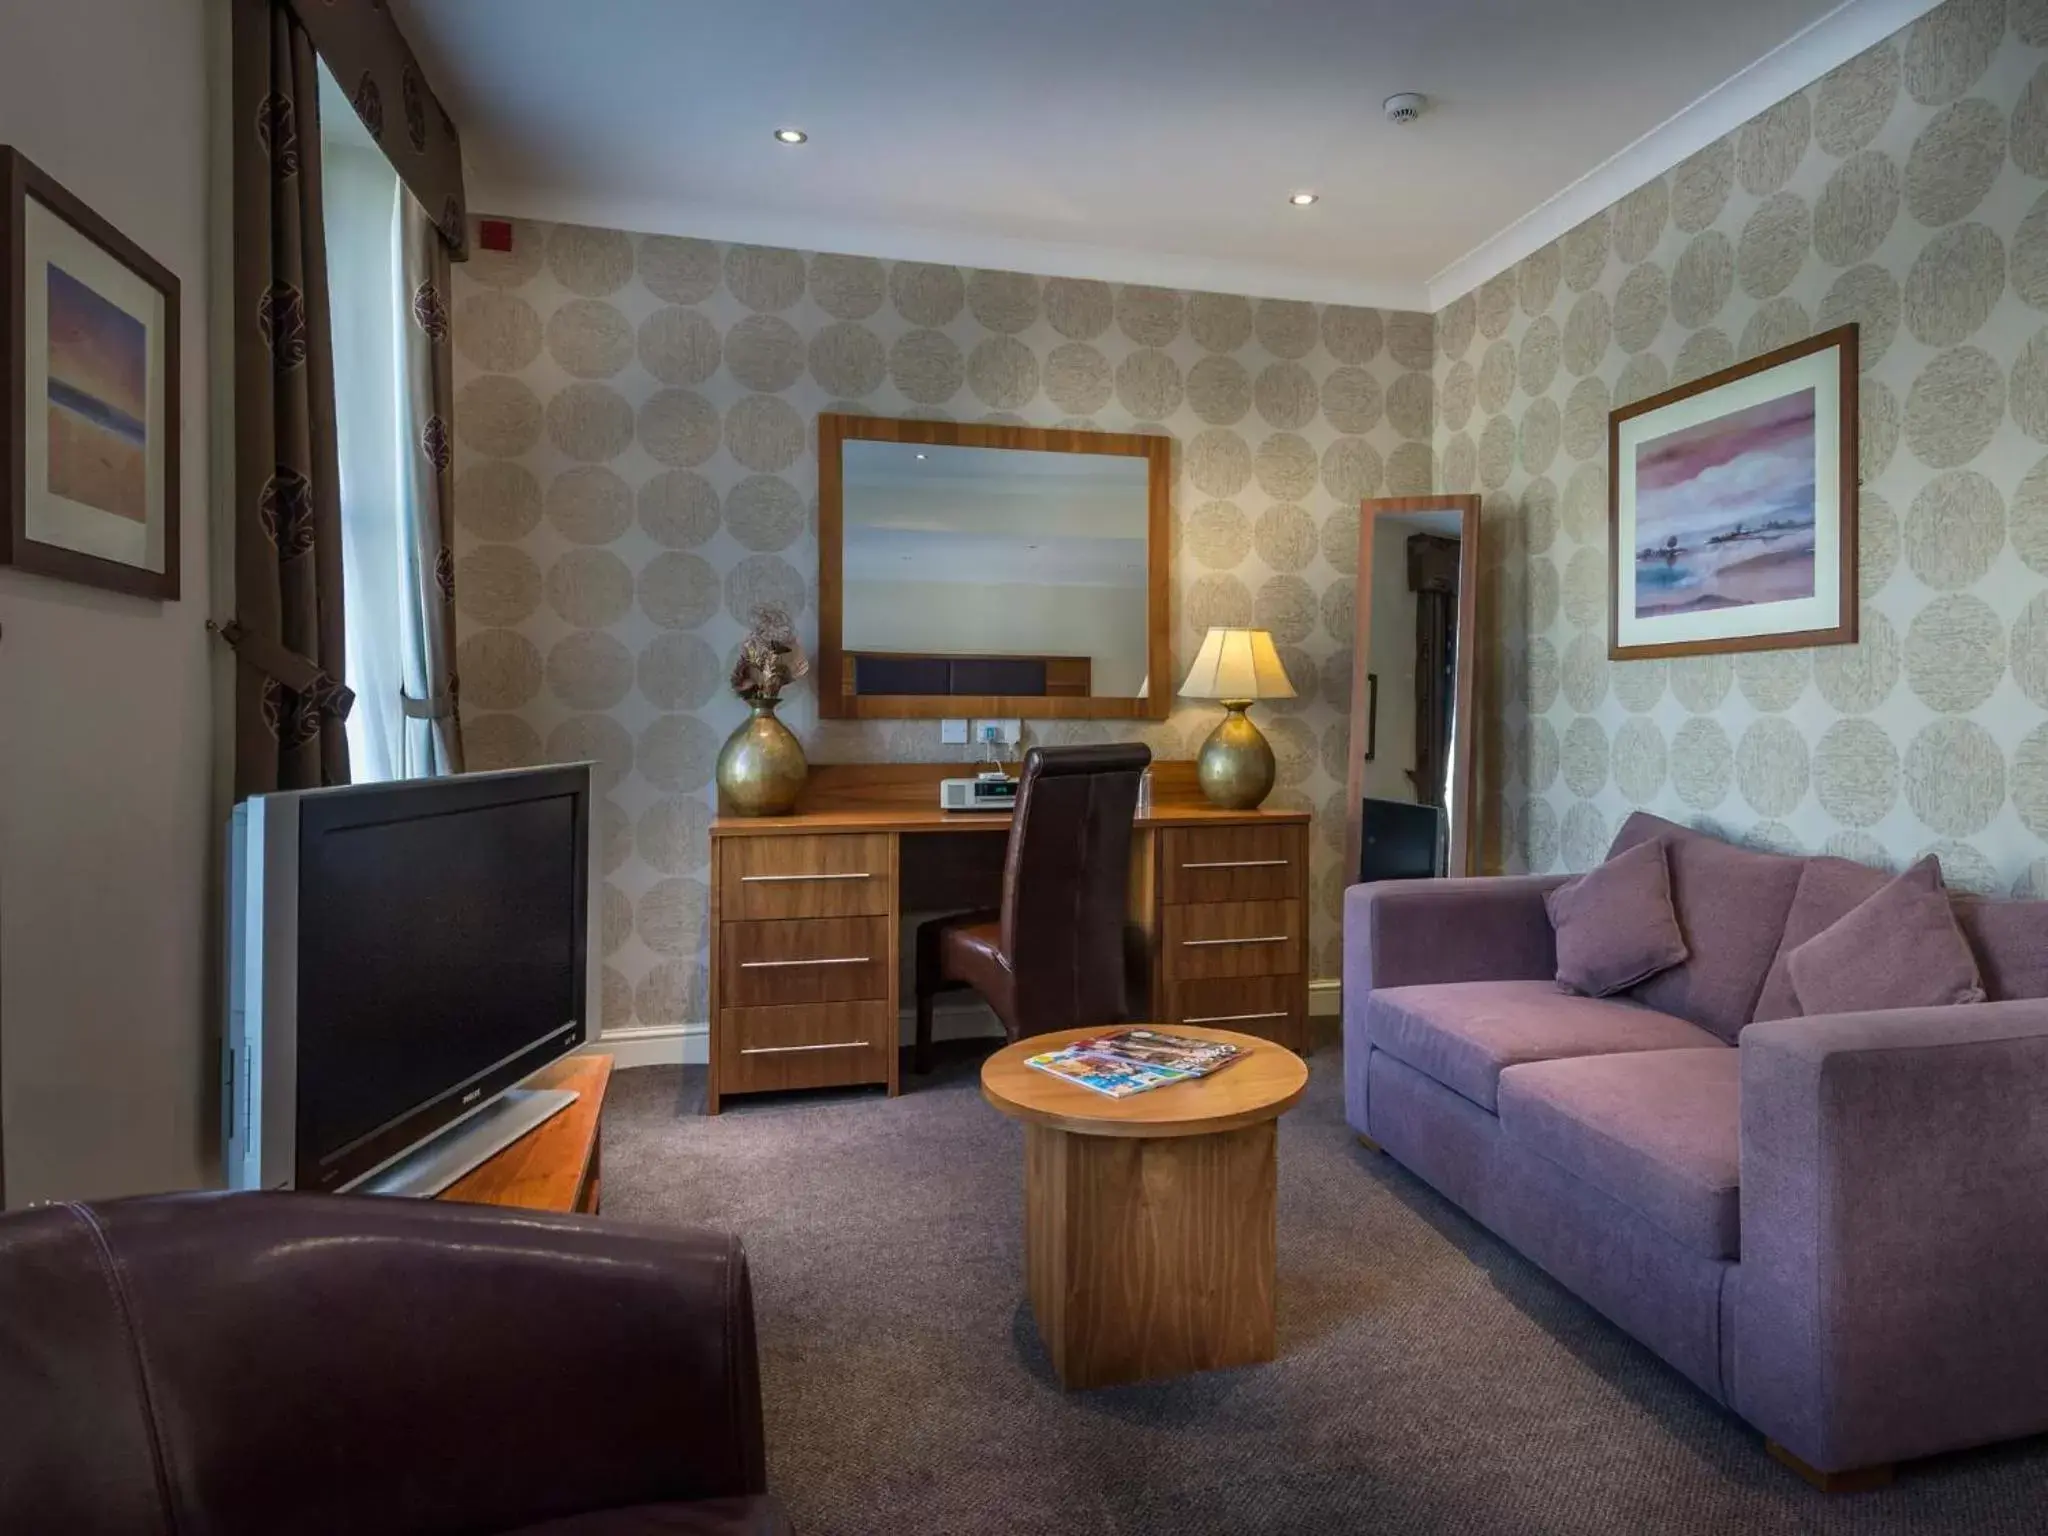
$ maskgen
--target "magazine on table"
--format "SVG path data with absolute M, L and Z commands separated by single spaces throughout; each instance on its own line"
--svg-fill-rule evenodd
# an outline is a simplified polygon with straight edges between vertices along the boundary
M 1206 1076 L 1246 1054 L 1240 1046 L 1140 1028 L 1119 1030 L 1026 1059 L 1028 1065 L 1114 1098 L 1122 1098 L 1168 1084 Z

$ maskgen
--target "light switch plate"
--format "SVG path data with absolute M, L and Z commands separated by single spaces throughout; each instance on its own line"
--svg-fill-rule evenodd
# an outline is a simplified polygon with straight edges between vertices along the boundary
M 1021 741 L 1021 720 L 1016 718 L 1004 719 L 976 719 L 973 723 L 972 739 L 977 743 L 990 739 L 988 733 L 992 727 L 995 732 L 994 740 L 1000 745 L 1015 746 Z
M 969 740 L 969 722 L 963 718 L 958 719 L 949 718 L 940 720 L 941 744 L 952 745 L 966 745 Z

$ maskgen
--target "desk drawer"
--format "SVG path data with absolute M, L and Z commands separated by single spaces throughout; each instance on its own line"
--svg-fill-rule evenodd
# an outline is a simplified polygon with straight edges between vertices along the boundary
M 887 1001 L 860 1001 L 790 1006 L 727 1008 L 718 1015 L 717 1044 L 721 1093 L 815 1088 L 887 1081 L 890 1052 L 896 1048 L 897 1023 Z
M 1169 986 L 1163 1018 L 1168 1022 L 1228 1030 L 1274 1041 L 1300 1051 L 1305 1043 L 1306 977 L 1299 974 L 1262 975 L 1175 982 Z
M 734 1008 L 886 998 L 895 958 L 889 944 L 889 920 L 881 916 L 720 923 L 720 1006 Z
M 1274 901 L 1298 897 L 1304 886 L 1307 856 L 1307 827 L 1297 824 L 1247 825 L 1169 829 L 1161 834 L 1161 900 L 1167 903 Z
M 886 835 L 772 835 L 727 836 L 719 840 L 721 918 L 727 921 L 884 915 L 891 909 L 891 838 Z
M 1163 914 L 1163 976 L 1168 983 L 1226 977 L 1299 974 L 1304 968 L 1304 904 L 1298 900 L 1206 903 L 1165 907 Z

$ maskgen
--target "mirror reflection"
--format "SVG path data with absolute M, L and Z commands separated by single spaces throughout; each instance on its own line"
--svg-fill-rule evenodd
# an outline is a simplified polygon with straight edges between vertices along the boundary
M 843 444 L 842 638 L 848 691 L 865 696 L 994 695 L 1058 698 L 1147 696 L 1148 460 L 1133 456 L 850 440 Z
M 1458 510 L 1373 510 L 1368 526 L 1371 540 L 1363 774 L 1361 879 L 1426 878 L 1452 871 L 1452 849 L 1461 845 L 1459 774 L 1459 637 L 1463 520 Z

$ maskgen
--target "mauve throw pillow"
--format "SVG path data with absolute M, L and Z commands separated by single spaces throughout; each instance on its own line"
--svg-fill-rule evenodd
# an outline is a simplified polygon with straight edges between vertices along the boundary
M 1655 840 L 1628 849 L 1595 869 L 1546 893 L 1545 905 L 1556 935 L 1557 983 L 1561 990 L 1599 997 L 1620 992 L 1654 974 L 1686 960 L 1688 952 L 1672 903 L 1664 842 Z
M 1792 951 L 1787 964 L 1802 1013 L 1808 1016 L 1984 1002 L 1985 996 L 1977 962 L 1959 927 L 1935 857 L 1929 855 L 1907 870 L 1822 932 Z
M 1640 811 L 1631 814 L 1618 832 L 1610 854 L 1656 838 L 1667 845 L 1673 906 L 1690 955 L 1684 964 L 1663 970 L 1633 990 L 1634 999 L 1653 1009 L 1697 1024 L 1733 1045 L 1750 1020 L 1780 944 L 1807 860 L 1740 847 Z
M 1751 1023 L 1801 1016 L 1801 1011 L 1789 970 L 1789 956 L 1802 944 L 1819 935 L 1895 878 L 1890 871 L 1827 855 L 1807 858 L 1785 923 L 1783 936 L 1752 1015 Z

